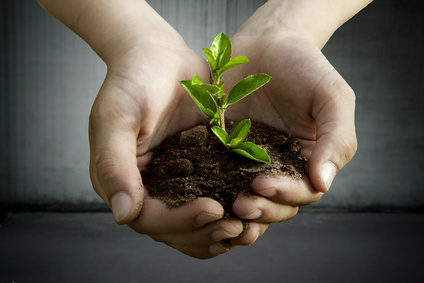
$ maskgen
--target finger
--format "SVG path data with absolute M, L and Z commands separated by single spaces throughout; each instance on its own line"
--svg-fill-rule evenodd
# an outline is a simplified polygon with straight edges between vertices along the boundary
M 139 217 L 128 225 L 137 232 L 143 234 L 153 235 L 185 233 L 196 230 L 211 222 L 216 221 L 222 218 L 224 213 L 223 207 L 215 200 L 208 198 L 200 198 L 188 204 L 175 208 L 169 208 L 161 201 L 147 196 L 147 192 L 145 192 L 146 197 Z
M 169 245 L 170 246 L 189 256 L 194 257 L 200 259 L 208 259 L 212 258 L 229 251 L 233 250 L 237 248 L 237 246 L 232 244 L 229 240 L 224 240 L 219 242 L 218 242 L 211 245 L 199 247 L 189 245 L 189 246 L 173 244 Z
M 94 104 L 90 118 L 89 134 L 90 138 L 90 174 L 95 191 L 102 197 L 112 210 L 114 216 L 117 223 L 122 224 L 128 223 L 134 220 L 139 214 L 143 200 L 143 193 L 140 173 L 137 166 L 136 151 L 136 140 L 138 135 L 139 119 L 141 118 L 134 115 L 125 114 L 128 109 L 123 109 L 118 106 L 116 101 L 99 98 L 100 102 Z
M 243 196 L 239 196 L 236 200 L 233 205 L 233 212 L 239 217 L 243 219 L 253 220 L 257 222 L 264 223 L 270 223 L 281 222 L 286 221 L 292 218 L 297 214 L 298 210 L 298 206 L 293 206 L 281 204 L 273 201 L 267 198 L 259 196 L 255 198 Z
M 154 235 L 149 236 L 156 241 L 164 243 L 170 245 L 193 246 L 201 247 L 202 246 L 211 245 L 214 243 L 219 242 L 223 240 L 234 238 L 240 235 L 243 231 L 243 226 L 240 220 L 235 218 L 223 220 L 215 221 L 201 228 L 185 233 L 177 233 Z
M 305 177 L 299 180 L 293 178 L 288 176 L 263 176 L 263 175 L 255 178 L 252 183 L 252 188 L 255 193 L 269 199 L 274 202 L 291 206 L 303 206 L 312 204 L 318 201 L 323 195 L 323 193 L 316 190 L 312 185 L 308 177 Z
M 153 158 L 153 152 L 148 152 L 139 156 L 137 156 L 137 160 L 138 168 L 140 172 L 148 167 L 148 163 L 149 165 Z
M 313 115 L 316 122 L 317 136 L 317 140 L 308 162 L 308 170 L 311 181 L 314 187 L 321 192 L 326 192 L 331 187 L 332 182 L 339 170 L 351 160 L 355 154 L 357 149 L 357 141 L 355 131 L 354 119 L 355 103 L 355 96 L 353 91 L 341 77 L 334 72 L 327 74 L 328 78 L 324 77 L 320 86 L 316 90 L 315 101 L 316 99 Z
M 241 245 L 245 246 L 253 244 L 257 239 L 263 235 L 269 226 L 268 224 L 259 223 L 257 222 L 251 221 L 249 224 L 249 228 L 245 230 L 242 234 L 235 238 L 229 240 L 232 245 L 234 246 Z
M 132 151 L 120 144 L 114 147 L 113 137 L 109 141 L 109 145 L 115 148 L 112 152 L 105 148 L 92 152 L 90 163 L 90 173 L 94 189 L 104 200 L 112 210 L 114 216 L 117 223 L 122 224 L 128 223 L 132 221 L 138 216 L 143 200 L 143 194 L 141 178 L 136 162 L 134 162 L 134 157 Z

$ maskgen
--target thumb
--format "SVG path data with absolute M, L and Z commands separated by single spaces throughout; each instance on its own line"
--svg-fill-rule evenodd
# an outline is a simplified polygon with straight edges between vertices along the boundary
M 137 134 L 131 125 L 120 115 L 110 115 L 106 118 L 96 117 L 96 115 L 91 115 L 90 120 L 89 134 L 90 138 L 90 175 L 93 187 L 97 193 L 108 205 L 111 209 L 115 219 L 118 224 L 126 224 L 135 220 L 140 213 L 144 197 L 144 193 L 140 173 L 137 166 L 137 147 L 136 140 Z
M 327 85 L 323 85 L 321 89 L 322 93 L 317 92 L 316 99 L 316 109 L 320 109 L 313 114 L 316 124 L 316 142 L 308 162 L 309 176 L 314 187 L 319 191 L 324 193 L 328 191 L 336 175 L 342 167 L 346 165 L 352 159 L 356 152 L 357 148 L 357 141 L 355 131 L 354 117 L 355 107 L 355 96 L 353 91 L 344 80 L 340 77 L 337 81 Z

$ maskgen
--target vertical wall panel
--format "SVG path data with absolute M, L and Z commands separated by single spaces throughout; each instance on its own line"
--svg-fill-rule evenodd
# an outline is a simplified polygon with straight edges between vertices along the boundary
M 240 26 L 262 5 L 267 2 L 264 0 L 177 0 L 173 1 L 165 0 L 152 0 L 147 2 L 174 27 L 181 35 L 192 49 L 199 54 L 203 56 L 202 47 L 209 47 L 215 36 L 222 32 L 226 33 L 230 37 L 234 35 Z
M 12 138 L 10 129 L 11 123 L 10 115 L 11 117 L 11 86 L 14 80 L 13 74 L 15 70 L 13 65 L 15 55 L 14 50 L 16 34 L 13 25 L 8 24 L 12 20 L 14 11 L 12 7 L 4 2 L 0 2 L 0 87 L 0 200 L 3 199 L 11 203 L 14 199 L 11 193 L 11 167 L 12 157 L 11 148 Z
M 85 43 L 40 7 L 36 1 L 2 1 L 2 12 L 8 10 L 7 32 L 1 34 L 2 42 L 12 46 L 2 53 L 2 62 L 6 60 L 8 68 L 1 70 L 6 78 L 7 86 L 1 93 L 2 101 L 7 98 L 8 117 L 6 130 L 7 144 L 10 160 L 7 166 L 11 173 L 6 178 L 10 184 L 4 187 L 1 181 L 1 204 L 6 206 L 33 207 L 56 209 L 66 209 L 66 207 L 79 207 L 81 203 L 89 207 L 94 203 L 98 206 L 99 200 L 91 188 L 88 172 L 88 145 L 87 128 L 89 111 L 105 74 L 105 67 L 103 63 Z

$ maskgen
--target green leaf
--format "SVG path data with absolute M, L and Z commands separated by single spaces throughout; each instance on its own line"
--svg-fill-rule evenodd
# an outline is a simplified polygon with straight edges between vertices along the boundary
M 213 95 L 219 92 L 220 90 L 220 88 L 214 85 L 208 84 L 203 83 L 200 78 L 197 75 L 193 77 L 192 81 L 192 85 L 194 86 L 198 86 L 208 91 Z
M 249 63 L 250 61 L 246 58 L 248 57 L 242 56 L 239 56 L 232 58 L 226 65 L 219 69 L 219 76 L 220 76 L 226 71 L 233 68 L 245 63 Z
M 243 140 L 244 140 L 248 133 L 251 125 L 250 119 L 246 119 L 241 121 L 234 127 L 229 137 L 230 140 L 232 140 L 236 138 L 240 138 Z
M 193 85 L 192 80 L 183 80 L 185 81 L 180 81 L 180 83 L 186 90 L 198 106 L 203 113 L 208 117 L 212 119 L 214 117 L 214 113 L 218 111 L 217 110 L 215 102 L 210 93 L 199 85 Z
M 265 163 L 269 163 L 271 162 L 270 158 L 266 152 L 261 148 L 253 143 L 249 142 L 244 142 L 235 149 L 231 150 L 233 152 L 256 161 L 262 162 Z
M 209 84 L 207 84 L 203 83 L 201 79 L 196 75 L 196 77 L 195 75 L 191 81 L 193 86 L 198 86 L 208 91 L 213 95 L 219 92 L 219 87 Z
M 217 63 L 215 68 L 213 69 L 225 67 L 224 66 L 230 61 L 232 51 L 231 47 L 231 43 L 229 39 L 224 33 L 220 33 L 214 40 L 212 44 L 210 49 L 214 58 L 215 59 Z
M 228 148 L 229 140 L 228 135 L 225 130 L 218 126 L 215 126 L 211 128 L 212 132 L 219 138 L 224 145 Z
M 225 66 L 230 60 L 230 57 L 227 56 L 231 56 L 231 51 L 228 55 L 227 48 L 224 48 L 219 54 L 218 58 L 217 59 L 217 69 L 219 70 Z
M 225 91 L 225 87 L 224 83 L 220 86 L 219 90 L 220 94 L 221 98 L 220 96 L 220 102 L 221 100 L 222 104 L 226 104 L 224 103 L 226 95 Z M 224 108 L 227 106 L 222 105 L 223 108 L 224 106 Z
M 204 84 L 201 80 L 197 75 L 195 75 L 192 80 L 192 85 L 200 85 Z
M 210 125 L 213 125 L 218 126 L 219 124 L 220 118 L 219 113 L 218 111 L 214 113 L 213 118 L 211 118 Z
M 230 148 L 234 149 L 238 147 L 243 141 L 244 139 L 239 137 L 235 137 L 237 138 L 230 139 Z
M 255 74 L 243 79 L 236 84 L 230 91 L 228 95 L 227 102 L 227 104 L 232 104 L 240 100 L 259 88 L 265 84 L 269 81 L 271 77 L 269 75 L 263 74 Z
M 217 65 L 217 62 L 211 50 L 207 48 L 203 48 L 203 51 L 208 61 L 209 65 L 211 69 L 211 71 L 214 71 Z

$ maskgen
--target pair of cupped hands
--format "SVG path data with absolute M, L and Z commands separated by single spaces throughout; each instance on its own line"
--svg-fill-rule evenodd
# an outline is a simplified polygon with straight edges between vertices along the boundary
M 112 210 L 116 223 L 127 224 L 138 233 L 145 234 L 176 249 L 185 254 L 198 258 L 210 258 L 234 249 L 239 245 L 250 245 L 262 236 L 271 223 L 285 221 L 295 216 L 299 207 L 315 203 L 327 192 L 336 174 L 355 155 L 356 143 L 354 123 L 355 97 L 353 91 L 322 54 L 319 47 L 301 33 L 287 31 L 256 33 L 255 28 L 248 23 L 232 38 L 233 56 L 244 55 L 251 61 L 228 72 L 223 76 L 227 89 L 250 74 L 265 73 L 272 77 L 269 83 L 254 93 L 228 108 L 226 119 L 235 121 L 248 118 L 273 126 L 290 134 L 297 139 L 302 147 L 302 154 L 308 159 L 307 168 L 308 176 L 299 181 L 284 176 L 274 177 L 258 176 L 251 185 L 258 198 L 239 196 L 232 207 L 238 217 L 249 220 L 250 228 L 244 231 L 240 219 L 222 219 L 223 209 L 219 203 L 209 198 L 202 198 L 182 207 L 170 209 L 159 200 L 151 198 L 143 186 L 140 170 L 148 166 L 154 148 L 170 135 L 198 124 L 206 119 L 179 82 L 197 75 L 205 82 L 210 81 L 210 71 L 206 60 L 190 49 L 176 31 L 166 26 L 154 35 L 148 36 L 133 46 L 119 51 L 113 59 L 107 60 L 108 69 L 106 77 L 92 108 L 89 126 L 90 148 L 90 175 L 94 189 Z

